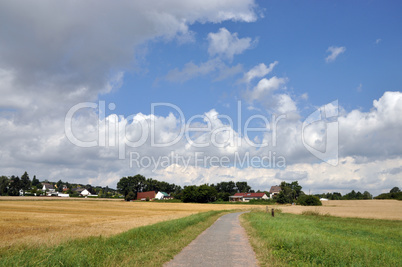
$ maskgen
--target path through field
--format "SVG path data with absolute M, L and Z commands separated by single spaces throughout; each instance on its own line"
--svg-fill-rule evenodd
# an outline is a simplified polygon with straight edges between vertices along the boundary
M 225 214 L 217 220 L 211 227 L 206 230 L 194 240 L 169 262 L 163 266 L 169 267 L 184 266 L 258 266 L 255 254 L 249 243 L 247 236 L 239 221 L 239 215 L 245 212 Z

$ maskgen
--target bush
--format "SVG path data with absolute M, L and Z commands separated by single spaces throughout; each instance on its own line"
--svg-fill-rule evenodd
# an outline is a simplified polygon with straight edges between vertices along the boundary
M 198 186 L 194 185 L 185 187 L 183 191 L 182 190 L 182 195 L 181 200 L 186 203 L 188 202 L 201 203 L 207 203 L 216 201 L 217 193 L 216 189 L 213 187 L 206 184 L 204 185 Z
M 395 193 L 385 193 L 381 194 L 378 196 L 374 197 L 374 199 L 393 199 L 402 200 L 402 192 L 397 192 Z
M 309 195 L 301 195 L 297 201 L 297 204 L 305 206 L 321 206 L 322 204 L 318 197 L 317 196 Z
M 134 193 L 130 191 L 125 197 L 126 202 L 127 201 L 134 200 L 135 198 L 135 194 Z

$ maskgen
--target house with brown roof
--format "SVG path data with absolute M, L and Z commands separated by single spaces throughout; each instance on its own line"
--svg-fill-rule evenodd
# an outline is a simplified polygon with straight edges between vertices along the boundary
M 264 193 L 237 193 L 233 196 L 229 196 L 229 201 L 235 202 L 239 201 L 240 202 L 248 202 L 253 199 L 268 199 L 268 196 Z
M 155 191 L 149 191 L 145 192 L 138 192 L 137 194 L 137 198 L 135 199 L 144 201 L 148 198 L 150 200 L 154 199 L 156 196 L 156 195 Z
M 270 198 L 272 198 L 280 193 L 281 189 L 281 187 L 277 185 L 275 186 L 271 186 L 271 188 L 269 192 L 270 194 Z
M 55 187 L 52 184 L 43 182 L 42 185 L 42 187 L 43 185 L 42 190 L 44 193 L 45 191 L 47 196 L 51 196 L 51 195 L 56 193 Z

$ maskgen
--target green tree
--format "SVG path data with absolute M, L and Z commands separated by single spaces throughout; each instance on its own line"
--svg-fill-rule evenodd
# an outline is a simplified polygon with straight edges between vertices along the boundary
M 0 195 L 4 195 L 3 196 L 7 195 L 8 191 L 9 184 L 10 182 L 8 178 L 9 177 L 3 176 L 1 176 L 0 179 Z
M 250 193 L 251 189 L 250 185 L 249 187 L 247 183 L 248 182 L 236 182 L 237 191 L 240 193 Z
M 372 199 L 373 197 L 368 191 L 364 191 L 363 195 L 363 199 Z
M 217 192 L 215 188 L 206 184 L 204 185 L 198 186 L 194 185 L 190 186 L 186 186 L 182 192 L 181 200 L 184 202 L 207 203 L 212 202 L 216 200 L 217 196 Z
M 227 182 L 222 182 L 215 185 L 214 184 L 210 185 L 215 188 L 218 193 L 226 193 L 230 195 L 232 195 L 238 192 L 238 189 L 235 182 L 231 181 Z M 241 181 L 239 185 L 242 189 L 247 190 L 247 188 L 244 188 L 244 186 Z
M 19 192 L 21 189 L 21 181 L 19 177 L 11 176 L 10 179 L 10 181 L 8 193 L 9 196 L 19 196 Z
M 186 203 L 189 202 L 197 202 L 198 197 L 198 193 L 197 186 L 193 185 L 191 186 L 185 186 L 182 192 L 181 200 Z
M 56 183 L 57 190 L 58 192 L 62 192 L 63 188 L 63 183 L 61 179 Z
M 197 188 L 198 192 L 198 197 L 196 202 L 199 203 L 207 203 L 216 201 L 217 196 L 217 192 L 215 188 L 206 184 L 204 185 L 202 185 Z
M 390 191 L 390 193 L 397 193 L 401 192 L 399 188 L 397 187 L 393 187 Z
M 36 186 L 38 189 L 38 185 L 40 184 L 40 182 L 36 177 L 36 175 L 34 175 L 32 181 L 32 186 Z
M 117 185 L 117 187 L 118 191 L 126 197 L 129 192 L 133 192 L 136 196 L 138 192 L 143 192 L 144 188 L 146 188 L 146 179 L 143 175 L 138 174 L 134 176 L 130 176 L 121 178 Z
M 301 195 L 297 201 L 298 204 L 305 206 L 321 206 L 322 204 L 322 203 L 317 196 L 309 195 Z
M 23 191 L 23 195 L 25 195 L 25 192 L 31 188 L 31 183 L 28 173 L 25 171 L 23 175 L 21 177 L 20 184 L 21 188 Z
M 280 204 L 292 203 L 292 199 L 290 198 L 288 198 L 290 197 L 283 192 L 285 191 L 281 191 L 276 198 L 276 202 Z
M 134 192 L 131 191 L 125 196 L 125 200 L 128 201 L 135 200 L 136 196 L 134 193 Z
M 289 183 L 283 181 L 280 186 L 281 187 L 281 191 L 278 196 L 276 200 L 277 202 L 282 204 L 287 203 L 292 203 L 296 201 L 299 197 L 300 196 L 305 194 L 302 191 L 302 186 L 299 185 L 297 180 L 291 183 Z
M 225 192 L 220 192 L 218 193 L 217 194 L 217 199 L 224 201 L 229 201 L 229 196 L 233 195 L 232 194 Z

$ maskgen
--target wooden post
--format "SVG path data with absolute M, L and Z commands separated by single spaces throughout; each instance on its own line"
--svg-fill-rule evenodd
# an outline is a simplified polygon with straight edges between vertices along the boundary
M 274 208 L 272 208 L 271 213 L 272 217 L 274 217 Z
M 266 213 L 270 212 L 269 211 L 268 206 L 266 206 Z

